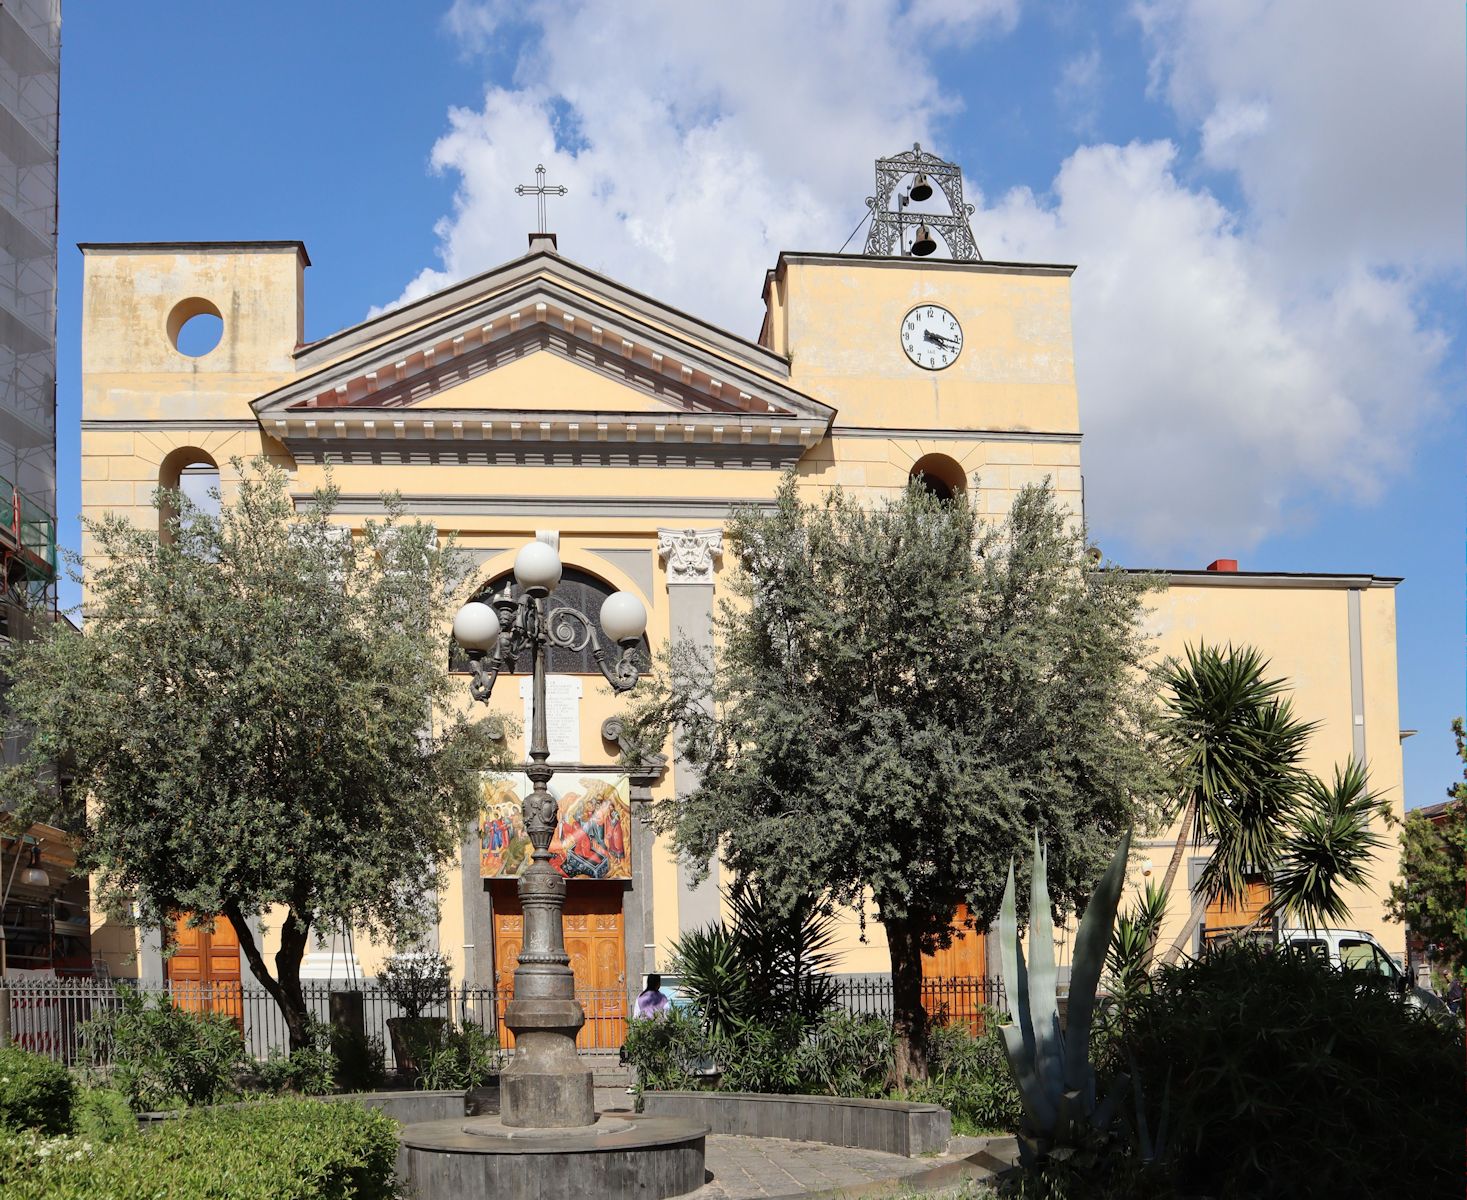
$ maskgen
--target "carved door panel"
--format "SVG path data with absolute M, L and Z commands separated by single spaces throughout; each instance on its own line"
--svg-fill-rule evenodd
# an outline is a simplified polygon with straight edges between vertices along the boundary
M 177 1006 L 191 1010 L 225 1013 L 242 1023 L 240 951 L 237 933 L 227 918 L 217 917 L 211 930 L 188 925 L 188 913 L 179 918 L 169 936 L 170 947 L 175 948 L 166 962 L 165 971 Z
M 577 1041 L 581 1049 L 618 1049 L 625 1037 L 626 993 L 622 899 L 621 885 L 574 881 L 570 883 L 563 917 L 565 946 L 575 980 L 577 996 L 586 1012 L 586 1023 Z M 507 881 L 491 884 L 494 913 L 494 951 L 501 1045 L 512 1046 L 513 1036 L 503 1024 L 504 1006 L 513 995 L 513 974 L 523 938 L 523 917 L 514 883 Z

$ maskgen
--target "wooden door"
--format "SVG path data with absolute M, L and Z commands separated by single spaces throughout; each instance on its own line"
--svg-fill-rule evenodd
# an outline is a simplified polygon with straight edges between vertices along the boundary
M 587 1016 L 578 1042 L 580 1049 L 618 1049 L 625 1037 L 626 997 L 622 885 L 578 880 L 569 882 L 564 917 L 564 937 L 578 997 Z M 513 994 L 513 974 L 523 939 L 523 915 L 513 882 L 493 882 L 495 987 L 499 1003 L 500 1044 L 510 1046 L 514 1037 L 503 1024 L 503 1006 Z
M 223 1012 L 242 1023 L 242 987 L 239 940 L 228 918 L 216 918 L 212 930 L 189 925 L 186 913 L 178 919 L 170 936 L 170 943 L 175 949 L 166 962 L 166 974 L 176 1006 L 194 1011 Z
M 982 1009 L 989 998 L 987 980 L 986 931 L 968 925 L 969 908 L 961 903 L 955 912 L 953 939 L 949 946 L 924 956 L 922 964 L 924 1007 L 932 1019 L 965 1024 L 976 1033 L 982 1029 Z
M 1225 903 L 1220 900 L 1213 900 L 1207 907 L 1204 919 L 1203 941 L 1207 942 L 1228 937 L 1242 929 L 1254 927 L 1271 898 L 1271 890 L 1267 882 L 1260 876 L 1247 878 L 1245 895 L 1236 903 Z

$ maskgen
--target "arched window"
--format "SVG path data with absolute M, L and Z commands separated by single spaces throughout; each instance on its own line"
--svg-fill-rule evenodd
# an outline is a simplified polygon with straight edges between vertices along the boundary
M 591 621 L 607 652 L 614 657 L 617 649 L 608 642 L 599 624 L 601 604 L 617 589 L 594 575 L 566 565 L 559 584 L 549 597 L 548 614 L 552 621 L 557 610 L 568 607 L 577 609 Z M 590 644 L 577 652 L 553 645 L 548 650 L 546 669 L 551 674 L 600 674 Z M 485 585 L 473 598 L 489 604 L 508 585 L 514 598 L 518 599 L 523 593 L 509 571 Z M 468 669 L 467 657 L 455 643 L 451 648 L 450 671 L 464 671 Z M 524 651 L 514 665 L 513 673 L 528 674 L 532 668 L 529 652 Z M 638 649 L 644 663 L 650 660 L 645 636 L 639 643 Z
M 161 488 L 180 491 L 198 510 L 216 515 L 219 510 L 218 492 L 220 481 L 219 466 L 208 453 L 195 447 L 183 447 L 170 452 L 160 465 L 158 482 Z M 171 538 L 169 526 L 177 515 L 172 506 L 165 503 L 160 510 L 160 534 L 166 541 Z
M 966 490 L 966 478 L 962 467 L 951 457 L 937 452 L 924 456 L 915 463 L 910 472 L 910 477 L 919 479 L 925 488 L 940 499 L 948 501 Z

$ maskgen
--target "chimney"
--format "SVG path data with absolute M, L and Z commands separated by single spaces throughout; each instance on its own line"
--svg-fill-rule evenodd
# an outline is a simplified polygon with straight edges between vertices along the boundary
M 1216 559 L 1207 566 L 1206 570 L 1211 572 L 1234 573 L 1238 572 L 1238 561 L 1235 559 Z

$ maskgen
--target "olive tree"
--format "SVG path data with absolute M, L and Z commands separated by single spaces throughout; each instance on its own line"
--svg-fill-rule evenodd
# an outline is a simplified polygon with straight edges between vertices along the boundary
M 309 1030 L 299 971 L 312 927 L 351 927 L 394 942 L 418 938 L 437 917 L 424 898 L 440 881 L 476 810 L 480 769 L 501 767 L 502 751 L 480 726 L 452 714 L 447 688 L 447 609 L 458 578 L 455 551 L 438 549 L 431 527 L 390 515 L 355 538 L 330 520 L 335 494 L 326 490 L 297 513 L 282 472 L 260 460 L 233 464 L 242 477 L 233 501 L 210 513 L 176 492 L 159 491 L 159 528 L 141 528 L 114 514 L 87 523 L 86 620 L 81 636 L 63 631 L 14 647 L 5 665 L 12 718 L 33 732 L 23 762 L 8 772 L 6 796 L 21 808 L 51 800 L 37 766 L 58 761 L 68 764 L 84 830 L 81 857 L 112 917 L 160 927 L 186 914 L 197 924 L 228 918 L 254 975 L 280 1006 L 294 1048 L 306 1044 Z M 270 909 L 281 915 L 280 944 L 271 964 L 251 922 Z
M 792 912 L 811 897 L 826 897 L 864 912 L 869 902 L 890 948 L 899 1076 L 925 1076 L 926 1019 L 921 992 L 922 955 L 951 940 L 957 904 L 966 902 L 980 927 L 997 915 L 1009 863 L 1027 848 L 1037 826 L 1047 843 L 1052 897 L 1062 912 L 1082 905 L 1122 833 L 1165 788 L 1150 742 L 1154 712 L 1139 621 L 1150 579 L 1096 566 L 1082 533 L 1046 485 L 1023 490 L 1003 523 L 982 522 L 968 499 L 939 500 L 915 483 L 898 497 L 867 507 L 836 489 L 815 505 L 801 502 L 794 478 L 786 478 L 771 509 L 740 511 L 726 531 L 738 567 L 717 619 L 713 659 L 675 645 L 655 683 L 629 713 L 635 754 L 658 747 L 670 729 L 698 777 L 692 792 L 657 806 L 653 817 L 688 862 L 702 869 L 717 855 L 736 876 L 757 878 L 765 899 Z

